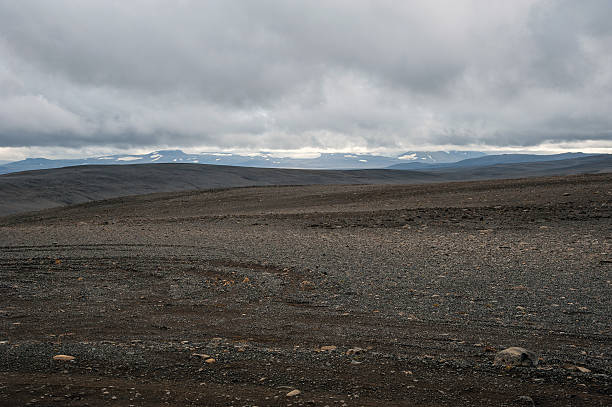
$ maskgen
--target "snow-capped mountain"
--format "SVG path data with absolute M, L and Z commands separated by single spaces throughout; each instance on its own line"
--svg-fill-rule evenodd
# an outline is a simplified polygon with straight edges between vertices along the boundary
M 463 160 L 485 156 L 486 153 L 475 151 L 445 151 L 423 152 L 416 151 L 412 152 L 408 152 L 398 156 L 398 159 L 405 163 L 410 162 L 432 164 L 457 162 Z
M 446 162 L 442 161 L 436 162 L 432 162 L 413 160 L 388 167 L 390 169 L 415 170 L 421 170 L 457 168 L 479 167 L 503 164 L 509 164 L 524 163 L 562 160 L 585 157 L 591 155 L 579 152 L 575 153 L 567 153 L 546 155 L 526 154 L 508 154 L 490 155 L 468 158 L 460 161 Z
M 315 158 L 301 158 L 279 157 L 266 152 L 250 155 L 244 155 L 220 152 L 209 152 L 197 154 L 191 154 L 178 150 L 162 150 L 144 154 L 126 154 L 103 156 L 80 159 L 60 159 L 32 158 L 0 165 L 0 174 L 4 173 L 82 165 L 139 164 L 162 163 L 182 163 L 228 165 L 237 166 L 279 168 L 328 169 L 352 169 L 383 168 L 402 163 L 414 162 L 431 164 L 455 162 L 468 158 L 480 157 L 487 154 L 481 152 L 467 151 L 460 151 L 408 152 L 395 156 L 386 156 L 367 154 L 325 153 Z

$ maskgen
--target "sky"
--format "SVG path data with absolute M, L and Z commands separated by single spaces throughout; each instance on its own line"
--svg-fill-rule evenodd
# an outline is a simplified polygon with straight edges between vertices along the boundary
M 259 0 L 255 1 L 125 0 L 0 0 L 0 160 L 22 159 L 27 156 L 70 157 L 121 152 L 146 152 L 166 148 L 181 148 L 187 151 L 277 151 L 296 155 L 317 152 L 362 152 L 393 154 L 414 150 L 557 151 L 612 152 L 612 1 L 606 0 L 498 0 L 417 1 L 361 0 Z

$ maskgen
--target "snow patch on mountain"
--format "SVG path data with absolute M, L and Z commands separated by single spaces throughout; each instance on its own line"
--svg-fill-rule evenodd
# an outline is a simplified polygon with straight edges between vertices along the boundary
M 144 157 L 138 156 L 126 156 L 124 157 L 119 157 L 115 159 L 118 161 L 130 161 L 139 160 L 143 158 Z

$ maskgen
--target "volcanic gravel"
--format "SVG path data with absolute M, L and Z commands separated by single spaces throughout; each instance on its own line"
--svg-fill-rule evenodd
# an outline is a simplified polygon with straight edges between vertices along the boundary
M 378 185 L 261 187 L 134 196 L 0 218 L 0 405 L 90 406 L 123 405 L 319 405 L 323 406 L 364 405 L 611 405 L 612 263 L 611 232 L 612 174 L 403 186 Z M 540 355 L 538 367 L 493 366 L 494 353 L 511 346 L 522 346 Z M 76 357 L 71 361 L 53 360 L 58 353 Z M 296 388 L 299 395 L 286 396 Z

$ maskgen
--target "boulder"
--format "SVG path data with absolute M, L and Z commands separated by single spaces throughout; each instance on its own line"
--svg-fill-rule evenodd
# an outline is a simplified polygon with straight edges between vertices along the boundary
M 494 365 L 511 366 L 517 366 L 534 367 L 538 365 L 538 356 L 533 352 L 521 347 L 511 347 L 498 352 L 495 356 Z

